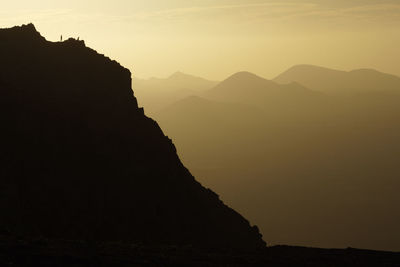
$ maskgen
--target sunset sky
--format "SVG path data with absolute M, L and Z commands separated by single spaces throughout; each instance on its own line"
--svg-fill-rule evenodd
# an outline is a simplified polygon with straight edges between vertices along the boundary
M 73 0 L 65 1 L 43 0 L 27 0 L 13 1 L 7 0 L 2 2 L 0 13 L 0 28 L 33 22 L 40 33 L 49 40 L 55 41 L 59 40 L 61 33 L 65 38 L 72 37 L 84 39 L 87 45 L 117 60 L 132 71 L 135 76 L 142 78 L 167 76 L 176 71 L 181 71 L 212 79 L 220 80 L 237 71 L 247 70 L 268 78 L 272 78 L 281 72 L 295 64 L 311 64 L 346 70 L 358 68 L 373 68 L 400 76 L 400 1 L 396 0 L 200 0 L 116 0 L 112 1 L 98 0 Z

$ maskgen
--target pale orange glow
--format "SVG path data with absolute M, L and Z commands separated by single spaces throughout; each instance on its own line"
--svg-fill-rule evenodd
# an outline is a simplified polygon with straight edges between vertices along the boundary
M 285 244 L 318 247 L 353 247 L 400 251 L 400 215 L 398 211 L 400 180 L 400 92 L 400 0 L 114 0 L 73 0 L 67 1 L 33 0 L 7 1 L 0 9 L 0 29 L 32 22 L 43 37 L 54 42 L 79 37 L 89 47 L 117 61 L 132 72 L 132 88 L 142 116 L 143 112 L 158 123 L 157 133 L 172 140 L 181 161 L 201 184 L 216 191 L 223 201 L 258 226 L 268 244 Z M 107 141 L 112 138 L 131 140 L 131 135 L 106 135 L 106 130 L 98 145 L 110 148 L 110 159 L 116 154 Z M 130 80 L 127 75 L 124 92 L 131 97 Z M 127 166 L 140 157 L 124 157 Z M 80 124 L 91 129 L 91 116 Z M 100 126 L 109 112 L 102 112 L 98 120 Z M 130 119 L 114 125 L 130 125 Z M 158 154 L 149 154 L 147 158 L 158 159 Z M 118 142 L 117 149 L 129 150 Z M 110 107 L 119 106 L 119 100 L 115 100 Z M 83 42 L 65 41 L 82 46 Z M 33 26 L 29 24 L 28 29 L 35 33 Z M 64 42 L 50 45 L 63 46 Z M 85 74 L 86 67 L 78 71 Z M 15 57 L 23 58 L 18 51 Z
M 181 71 L 220 81 L 235 72 L 243 70 L 254 72 L 264 77 L 272 78 L 295 64 L 312 64 L 348 70 L 365 67 L 374 68 L 389 73 L 400 75 L 400 54 L 397 49 L 400 45 L 400 3 L 396 0 L 333 1 L 327 0 L 293 0 L 289 1 L 263 0 L 215 0 L 211 1 L 187 0 L 151 0 L 147 1 L 127 0 L 52 1 L 44 0 L 32 1 L 24 0 L 3 2 L 0 14 L 0 27 L 5 27 L 32 22 L 47 39 L 57 41 L 62 33 L 66 37 L 79 37 L 85 40 L 87 44 L 116 59 L 129 68 L 137 77 L 146 78 L 153 76 L 164 77 L 176 71 Z

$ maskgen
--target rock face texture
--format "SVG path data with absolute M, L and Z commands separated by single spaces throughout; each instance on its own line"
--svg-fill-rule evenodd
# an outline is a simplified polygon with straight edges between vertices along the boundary
M 108 241 L 125 241 L 156 244 L 171 244 L 216 247 L 235 247 L 256 248 L 265 246 L 257 227 L 251 227 L 246 219 L 224 204 L 214 192 L 201 186 L 181 163 L 171 140 L 165 136 L 156 122 L 143 114 L 143 110 L 139 108 L 131 88 L 131 72 L 117 63 L 85 46 L 84 42 L 71 39 L 56 43 L 48 42 L 30 25 L 0 30 L 0 148 L 0 227 L 20 234 L 65 239 L 78 239 Z

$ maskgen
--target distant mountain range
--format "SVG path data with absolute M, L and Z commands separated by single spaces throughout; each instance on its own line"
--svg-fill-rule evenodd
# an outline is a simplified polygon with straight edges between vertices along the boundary
M 375 92 L 385 92 L 398 94 L 400 89 L 400 77 L 384 73 L 370 69 L 360 69 L 347 72 L 309 65 L 298 65 L 293 67 L 276 77 L 274 81 L 282 84 L 294 82 L 297 82 L 313 90 L 333 94 L 359 94 Z
M 205 97 L 212 99 L 223 101 L 247 103 L 252 105 L 256 104 L 260 107 L 264 109 L 282 101 L 290 102 L 288 104 L 307 102 L 313 101 L 322 96 L 320 95 L 322 94 L 314 92 L 295 82 L 290 82 L 292 83 L 282 85 L 247 72 L 239 72 L 229 77 L 204 94 Z
M 176 72 L 169 77 L 164 79 L 156 78 L 152 78 L 147 80 L 134 78 L 133 83 L 135 94 L 139 100 L 139 105 L 146 106 L 146 113 L 151 114 L 181 99 L 191 95 L 195 95 L 201 92 L 209 89 L 215 86 L 217 82 L 204 79 L 194 76 L 185 74 L 180 72 Z
M 400 187 L 400 171 L 398 167 L 400 155 L 400 93 L 399 78 L 371 70 L 362 70 L 347 72 L 303 65 L 294 67 L 271 81 L 247 72 L 236 73 L 208 90 L 200 91 L 156 111 L 154 115 L 162 128 L 175 141 L 178 152 L 183 161 L 205 185 L 216 188 L 229 203 L 259 225 L 263 234 L 273 243 L 281 243 L 330 247 L 344 247 L 349 246 L 379 249 L 400 250 L 400 236 L 396 229 L 400 222 L 400 216 L 395 210 L 400 198 L 395 189 Z

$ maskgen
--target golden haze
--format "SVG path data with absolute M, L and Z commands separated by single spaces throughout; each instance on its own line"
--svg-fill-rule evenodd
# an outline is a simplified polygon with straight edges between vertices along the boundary
M 206 0 L 92 1 L 24 1 L 3 3 L 0 13 L 0 28 L 32 22 L 45 37 L 57 42 L 62 34 L 65 38 L 78 36 L 91 46 L 131 69 L 136 78 L 165 77 L 177 70 L 195 74 L 211 80 L 206 80 L 177 73 L 169 79 L 134 80 L 134 91 L 147 113 L 155 117 L 165 131 L 174 141 L 183 161 L 201 182 L 217 191 L 226 202 L 259 226 L 268 242 L 330 247 L 353 246 L 378 249 L 399 250 L 400 238 L 398 227 L 400 220 L 397 210 L 399 181 L 398 159 L 400 154 L 399 95 L 395 89 L 399 88 L 399 78 L 369 70 L 341 72 L 309 66 L 300 66 L 276 78 L 274 83 L 248 73 L 239 73 L 218 84 L 236 71 L 245 70 L 271 79 L 299 62 L 347 70 L 369 67 L 400 76 L 400 3 L 396 0 L 336 0 L 304 1 Z M 341 94 L 349 89 L 365 89 L 376 83 L 381 91 L 352 91 L 348 94 Z M 299 83 L 286 85 L 292 81 Z
M 304 63 L 348 70 L 364 67 L 374 68 L 389 73 L 400 75 L 398 46 L 400 48 L 400 3 L 396 0 L 290 0 L 277 1 L 273 0 L 150 0 L 146 1 L 132 0 L 118 0 L 114 1 L 96 0 L 80 1 L 76 0 L 66 1 L 30 0 L 14 1 L 7 0 L 2 6 L 0 13 L 0 26 L 4 27 L 33 22 L 43 35 L 53 41 L 59 40 L 61 34 L 65 37 L 79 37 L 99 50 L 130 68 L 136 77 L 145 78 L 153 76 L 164 77 L 177 70 L 191 73 L 214 80 L 221 80 L 233 73 L 244 70 L 259 74 L 264 77 L 272 78 L 295 64 Z

